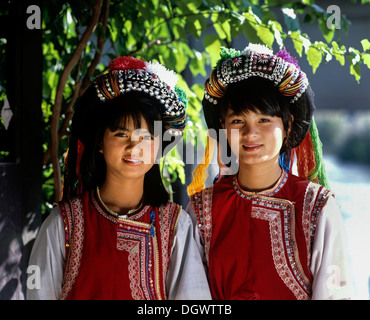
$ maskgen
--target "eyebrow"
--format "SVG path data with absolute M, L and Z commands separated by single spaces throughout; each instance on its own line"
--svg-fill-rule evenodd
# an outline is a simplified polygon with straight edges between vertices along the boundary
M 117 131 L 132 132 L 136 130 L 141 130 L 140 133 L 147 133 L 151 135 L 152 135 L 148 129 L 144 128 L 137 128 L 133 130 L 130 130 L 127 128 L 119 126 L 115 131 L 114 129 L 114 132 Z
M 231 117 L 238 116 L 236 117 L 241 116 L 242 116 L 244 112 L 238 113 L 234 112 L 236 111 L 231 111 L 231 112 L 226 114 L 225 116 Z M 263 114 L 260 110 L 256 109 L 257 110 L 253 112 L 256 113 L 258 115 L 263 115 L 268 116 L 268 114 Z M 248 111 L 246 112 L 244 113 L 246 113 L 250 112 Z

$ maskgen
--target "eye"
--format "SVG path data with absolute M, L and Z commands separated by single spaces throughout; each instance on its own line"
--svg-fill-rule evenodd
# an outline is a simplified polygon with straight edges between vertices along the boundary
M 266 123 L 270 122 L 270 119 L 268 118 L 262 118 L 258 121 L 261 123 Z
M 123 132 L 118 132 L 113 135 L 116 137 L 129 137 Z
M 241 124 L 244 122 L 242 120 L 238 119 L 234 119 L 230 122 L 233 124 Z
M 150 140 L 148 141 L 153 140 L 154 140 L 154 137 L 150 135 L 149 135 L 142 136 L 142 139 L 145 140 Z

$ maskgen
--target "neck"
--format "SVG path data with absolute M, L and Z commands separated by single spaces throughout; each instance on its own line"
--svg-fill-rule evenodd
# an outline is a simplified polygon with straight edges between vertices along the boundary
M 138 179 L 132 180 L 116 181 L 107 179 L 100 188 L 100 195 L 101 199 L 108 208 L 113 211 L 121 215 L 126 214 L 131 210 L 137 208 L 141 205 L 144 193 L 144 179 Z
M 241 188 L 246 191 L 255 192 L 260 192 L 272 188 L 276 184 L 279 179 L 281 175 L 281 169 L 277 160 L 277 162 L 267 164 L 249 165 L 245 164 L 240 166 L 238 174 L 238 182 Z

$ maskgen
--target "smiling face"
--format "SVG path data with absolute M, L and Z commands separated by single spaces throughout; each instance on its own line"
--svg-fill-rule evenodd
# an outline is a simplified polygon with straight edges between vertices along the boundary
M 227 138 L 232 151 L 239 159 L 239 167 L 245 164 L 252 165 L 271 162 L 278 166 L 279 164 L 278 159 L 280 154 L 289 150 L 289 135 L 294 118 L 291 113 L 289 100 L 283 96 L 270 80 L 256 77 L 252 77 L 232 84 L 228 88 L 220 105 L 220 122 L 223 129 L 226 129 Z
M 155 161 L 159 146 L 159 138 L 150 133 L 148 126 L 144 118 L 141 116 L 141 128 L 136 128 L 132 117 L 128 117 L 125 122 L 113 131 L 109 128 L 105 130 L 102 143 L 102 148 L 98 151 L 103 154 L 106 165 L 106 179 L 113 177 L 120 179 L 144 179 L 145 174 L 151 169 Z
M 226 130 L 227 139 L 232 150 L 239 160 L 239 165 L 255 165 L 270 162 L 275 164 L 278 160 L 283 141 L 287 134 L 284 128 L 283 122 L 280 117 L 267 115 L 262 114 L 258 109 L 246 111 L 240 114 L 236 114 L 232 109 L 228 108 L 221 126 Z

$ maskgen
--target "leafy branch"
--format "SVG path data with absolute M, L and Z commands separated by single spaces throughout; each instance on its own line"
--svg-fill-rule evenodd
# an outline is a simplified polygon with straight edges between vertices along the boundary
M 96 27 L 100 13 L 103 0 L 96 0 L 93 6 L 91 19 L 76 48 L 69 61 L 62 72 L 57 87 L 51 122 L 50 133 L 51 137 L 50 148 L 50 153 L 54 174 L 55 196 L 55 201 L 59 201 L 62 189 L 61 184 L 61 176 L 58 151 L 59 139 L 58 133 L 59 131 L 59 125 L 63 96 L 64 88 L 73 69 L 78 62 L 83 51 L 85 50 L 87 43 Z
M 315 73 L 321 63 L 335 59 L 343 66 L 349 62 L 349 71 L 358 82 L 360 78 L 360 64 L 370 68 L 370 42 L 365 39 L 361 42 L 362 48 L 344 47 L 338 37 L 333 40 L 338 31 L 326 27 L 327 14 L 311 0 L 289 2 L 285 0 L 245 1 L 237 0 L 143 0 L 139 1 L 117 0 L 104 0 L 66 1 L 59 7 L 55 6 L 56 0 L 46 2 L 43 52 L 45 59 L 43 75 L 43 101 L 42 106 L 45 122 L 44 165 L 44 188 L 47 201 L 52 202 L 59 199 L 61 188 L 61 158 L 66 149 L 69 124 L 73 114 L 73 107 L 76 100 L 90 84 L 93 76 L 106 70 L 100 60 L 108 61 L 118 55 L 133 55 L 146 60 L 156 60 L 181 75 L 179 85 L 185 89 L 190 100 L 187 112 L 189 120 L 187 134 L 192 135 L 191 130 L 203 128 L 200 112 L 203 89 L 202 84 L 195 84 L 191 88 L 181 76 L 185 70 L 189 70 L 193 76 L 200 74 L 203 78 L 207 75 L 206 68 L 215 64 L 219 57 L 219 46 L 231 46 L 233 40 L 242 34 L 249 42 L 265 44 L 271 48 L 275 45 L 282 49 L 288 40 L 292 42 L 296 51 L 301 58 L 305 55 Z M 169 184 L 175 178 L 184 178 L 184 166 L 176 152 L 172 156 L 165 159 Z M 326 41 L 315 41 L 301 31 L 301 23 L 317 23 Z M 273 12 L 280 11 L 284 21 L 279 21 Z M 343 15 L 342 20 L 344 30 L 349 25 Z M 51 171 L 54 171 L 53 179 L 49 178 Z M 92 10 L 87 4 L 93 3 Z M 190 45 L 189 38 L 194 45 Z

